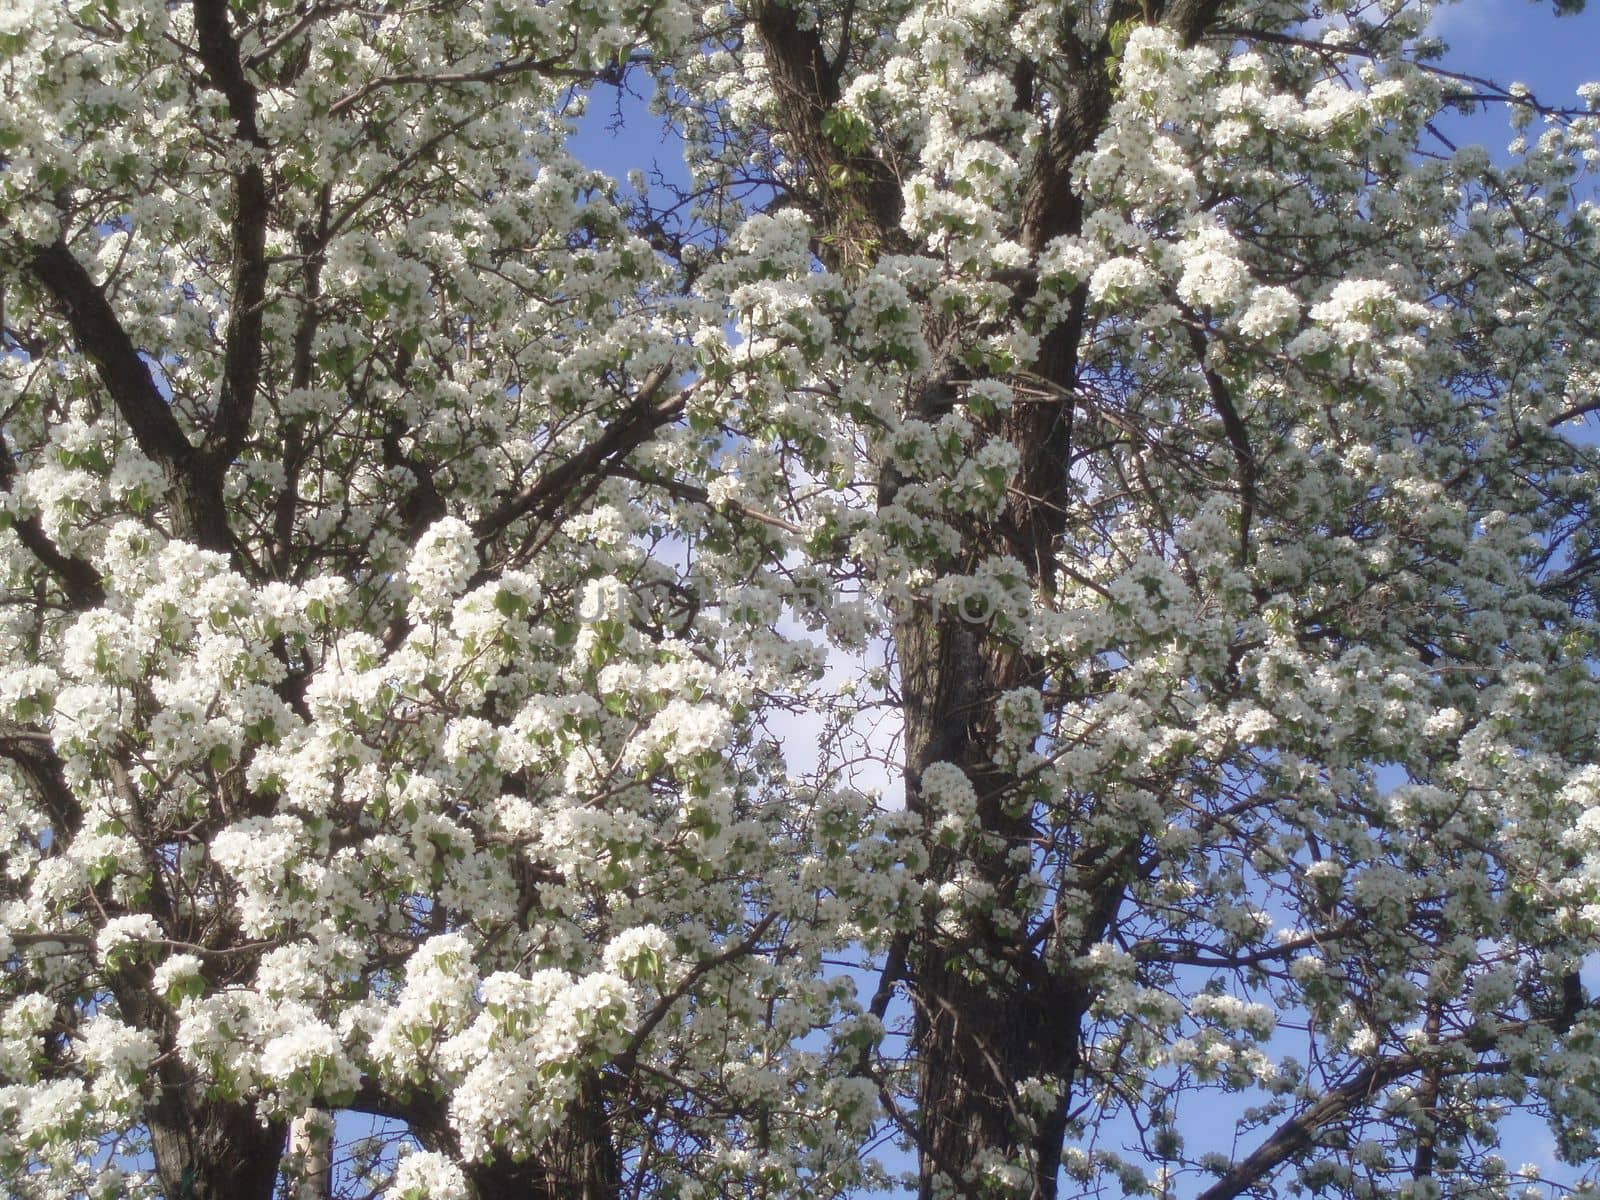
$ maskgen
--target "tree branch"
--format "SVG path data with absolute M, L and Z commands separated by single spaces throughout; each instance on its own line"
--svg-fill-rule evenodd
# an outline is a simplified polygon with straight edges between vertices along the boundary
M 262 327 L 267 277 L 266 232 L 272 207 L 262 168 L 253 156 L 234 175 L 234 212 L 229 226 L 233 253 L 229 316 L 225 333 L 223 371 L 213 428 L 205 443 L 205 454 L 223 468 L 237 455 L 249 428 L 262 365 Z M 267 145 L 257 125 L 257 92 L 244 73 L 238 43 L 229 26 L 227 0 L 193 0 L 199 49 L 207 80 L 224 95 L 241 139 L 258 151 Z
M 241 138 L 258 147 L 265 146 L 257 125 L 257 93 L 245 75 L 238 44 L 229 26 L 227 0 L 194 0 L 193 6 L 198 48 L 207 79 L 225 98 Z
M 1434 1044 L 1427 1053 L 1406 1052 L 1372 1062 L 1344 1083 L 1330 1090 L 1300 1113 L 1284 1122 L 1247 1158 L 1231 1167 L 1219 1180 L 1201 1193 L 1195 1200 L 1230 1200 L 1261 1185 L 1278 1167 L 1313 1146 L 1317 1132 L 1378 1097 L 1383 1088 L 1423 1069 L 1435 1069 L 1442 1075 L 1504 1070 L 1492 1064 L 1452 1067 L 1442 1066 L 1441 1051 L 1462 1046 L 1480 1052 L 1491 1049 L 1504 1037 L 1520 1034 L 1550 1022 L 1520 1020 L 1509 1022 L 1486 1034 L 1475 1031 Z
M 1200 327 L 1198 315 L 1185 308 L 1189 342 L 1213 402 L 1222 421 L 1224 433 L 1231 447 L 1237 467 L 1240 490 L 1240 536 L 1239 555 L 1241 563 L 1248 558 L 1250 531 L 1257 500 L 1257 475 L 1256 464 L 1247 429 L 1233 402 L 1230 389 L 1221 377 L 1207 362 L 1208 342 Z
M 1317 1132 L 1375 1097 L 1383 1088 L 1423 1066 L 1422 1058 L 1414 1054 L 1403 1054 L 1370 1064 L 1347 1082 L 1329 1091 L 1304 1111 L 1280 1125 L 1268 1139 L 1243 1161 L 1234 1165 L 1215 1183 L 1201 1193 L 1197 1200 L 1231 1200 L 1261 1183 L 1282 1164 L 1312 1146 Z
M 1162 15 L 1163 23 L 1179 35 L 1186 46 L 1192 46 L 1204 36 L 1224 5 L 1224 0 L 1172 0 Z
M 299 229 L 298 242 L 303 252 L 301 308 L 292 342 L 290 362 L 290 389 L 300 392 L 309 387 L 314 376 L 314 345 L 322 317 L 322 275 L 326 255 L 318 248 L 326 246 L 328 225 L 331 219 L 331 185 L 324 183 L 319 191 L 317 220 Z M 279 577 L 287 577 L 294 545 L 294 534 L 299 498 L 299 482 L 305 456 L 305 418 L 296 415 L 282 423 L 284 482 L 273 503 L 272 546 L 268 557 Z
M 121 415 L 128 424 L 142 452 L 171 476 L 188 471 L 195 452 L 159 389 L 149 368 L 119 322 L 103 292 L 64 242 L 37 247 L 27 264 L 67 321 L 82 352 L 88 356 Z
M 787 139 L 789 153 L 802 164 L 814 186 L 811 198 L 839 265 L 865 260 L 868 243 L 884 244 L 897 238 L 903 199 L 900 181 L 887 163 L 868 146 L 847 146 L 826 131 L 825 120 L 839 102 L 843 55 L 830 62 L 817 27 L 804 25 L 798 8 L 773 0 L 753 5 L 751 15 L 764 50 L 778 104 L 774 118 Z
M 619 67 L 596 71 L 560 65 L 569 52 L 558 55 L 518 60 L 475 71 L 424 73 L 402 73 L 377 77 L 336 101 L 329 108 L 329 117 L 340 117 L 366 97 L 385 88 L 418 84 L 431 87 L 476 83 L 491 83 L 503 78 L 526 74 L 535 74 L 577 83 L 592 82 L 614 82 L 626 68 L 651 61 L 647 56 L 631 56 Z
M 36 787 L 46 812 L 51 821 L 53 837 L 64 843 L 76 835 L 83 823 L 82 806 L 66 781 L 64 765 L 56 752 L 50 735 L 42 730 L 10 722 L 0 722 L 0 757 L 11 761 Z
M 624 465 L 617 465 L 611 469 L 614 475 L 651 487 L 656 487 L 677 498 L 704 505 L 719 511 L 793 534 L 803 533 L 802 526 L 776 515 L 733 501 L 713 501 L 707 489 L 693 483 L 646 474 Z
M 80 610 L 100 606 L 105 598 L 103 582 L 97 569 L 85 559 L 61 551 L 45 531 L 37 514 L 12 516 L 10 525 L 19 542 L 55 577 L 72 607 Z M 0 432 L 0 490 L 9 493 L 15 489 L 16 465 L 2 432 Z
M 143 358 L 118 320 L 105 294 L 63 241 L 34 247 L 26 263 L 68 324 L 79 347 L 91 362 L 142 452 L 161 469 L 167 481 L 175 533 L 208 549 L 229 553 L 237 567 L 248 572 L 248 562 L 232 536 L 223 500 L 219 468 L 200 456 L 183 431 Z
M 667 1016 L 674 1004 L 686 996 L 700 980 L 714 968 L 752 953 L 759 944 L 762 937 L 776 919 L 776 914 L 769 913 L 756 923 L 742 940 L 697 963 L 672 990 L 662 995 L 635 1030 L 627 1045 L 614 1061 L 615 1069 L 624 1076 L 631 1072 L 649 1036 Z
M 1445 95 L 1448 102 L 1495 103 L 1527 108 L 1543 116 L 1565 123 L 1591 115 L 1587 108 L 1560 107 L 1544 103 L 1531 93 L 1514 90 L 1487 77 L 1445 68 L 1433 63 L 1412 58 L 1407 60 L 1410 66 L 1429 75 L 1480 89 L 1476 92 L 1465 91 Z M 1327 59 L 1354 58 L 1373 60 L 1379 57 L 1375 52 L 1358 44 L 1347 45 L 1270 30 L 1225 26 L 1211 31 L 1217 38 L 1300 48 L 1321 54 Z
M 622 415 L 608 426 L 601 436 L 582 450 L 548 470 L 497 508 L 474 523 L 474 531 L 481 540 L 489 540 L 526 515 L 548 520 L 584 479 L 601 476 L 628 456 L 660 428 L 678 417 L 695 384 L 658 401 L 656 396 L 672 373 L 667 365 L 651 371 L 641 383 L 637 395 Z

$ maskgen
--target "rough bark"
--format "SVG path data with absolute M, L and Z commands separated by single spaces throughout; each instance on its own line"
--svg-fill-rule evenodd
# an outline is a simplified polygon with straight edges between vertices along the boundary
M 983 1161 L 996 1157 L 1029 1164 L 1029 1197 L 1044 1200 L 1055 1197 L 1067 1094 L 1078 1070 L 1079 1023 L 1092 997 L 1085 989 L 1051 970 L 1024 937 L 984 921 L 953 936 L 930 920 L 911 954 L 910 989 L 915 1013 L 914 1044 L 921 1067 L 917 1095 L 920 1195 L 925 1200 L 940 1193 L 938 1177 L 944 1174 L 957 1195 L 974 1194 Z M 1011 849 L 1032 844 L 1032 828 L 1016 777 L 993 766 L 995 700 L 1002 691 L 1035 680 L 1026 660 L 987 643 L 984 630 L 955 618 L 918 610 L 896 628 L 906 718 L 906 777 L 908 801 L 930 827 L 940 818 L 921 797 L 922 771 L 937 761 L 960 765 L 978 792 L 980 837 L 960 851 L 937 851 L 929 866 L 933 880 L 949 880 L 961 864 L 994 889 L 996 909 L 1008 909 L 1028 868 L 1010 857 Z M 1061 1104 L 1028 1134 L 1030 1119 L 1019 1107 L 1022 1081 L 1050 1077 L 1062 1090 Z
M 1028 1165 L 1030 1200 L 1054 1200 L 1068 1098 L 1079 1066 L 1079 1023 L 1092 998 L 1085 989 L 1051 969 L 1025 936 L 986 926 L 956 944 L 930 924 L 912 957 L 911 991 L 915 1012 L 914 1044 L 922 1066 L 919 1088 L 920 1197 L 931 1200 L 941 1173 L 958 1195 L 975 1194 L 984 1160 L 998 1158 Z M 936 855 L 930 869 L 935 880 L 947 879 L 964 859 L 994 891 L 997 909 L 1008 909 L 1029 868 L 1010 851 L 1032 845 L 1033 832 L 1020 781 L 995 767 L 992 716 L 999 696 L 1011 688 L 1042 683 L 1042 670 L 980 626 L 924 610 L 913 612 L 895 631 L 906 720 L 906 785 L 910 804 L 921 806 L 921 773 L 936 761 L 958 764 L 978 791 L 982 842 L 958 855 Z M 1049 393 L 1041 402 L 1015 406 L 998 432 L 1021 452 L 1013 493 L 997 526 L 973 531 L 972 555 L 1012 552 L 1027 568 L 1034 588 L 1045 596 L 1055 592 L 1056 559 L 1068 509 L 1074 408 L 1085 299 L 1076 295 L 1066 320 L 1046 335 L 1031 374 Z M 1051 238 L 1079 230 L 1083 208 L 1069 184 L 1072 160 L 1091 146 L 1110 106 L 1111 84 L 1102 62 L 1092 60 L 1065 104 L 1030 180 L 1023 222 L 1024 241 L 1036 254 Z M 1022 1081 L 1047 1077 L 1060 1089 L 1060 1103 L 1036 1125 L 1018 1108 Z M 940 814 L 923 811 L 930 827 Z
M 164 1078 L 162 1096 L 150 1113 L 149 1128 L 158 1176 L 166 1200 L 272 1200 L 286 1133 L 283 1123 L 261 1123 L 252 1104 L 225 1104 L 194 1101 L 192 1092 L 181 1082 L 172 1088 Z
M 884 161 L 869 148 L 847 147 L 828 132 L 825 122 L 840 97 L 839 85 L 846 47 L 829 54 L 815 28 L 802 27 L 800 10 L 779 0 L 768 0 L 755 6 L 752 14 L 776 92 L 783 102 L 776 116 L 784 152 L 803 167 L 811 186 L 804 196 L 824 234 L 818 254 L 830 267 L 849 273 L 870 265 L 879 252 L 903 242 L 898 226 L 903 203 L 899 181 Z

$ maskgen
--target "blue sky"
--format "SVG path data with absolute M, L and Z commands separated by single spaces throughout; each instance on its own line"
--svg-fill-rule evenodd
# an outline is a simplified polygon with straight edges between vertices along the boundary
M 1487 75 L 1504 82 L 1517 81 L 1530 85 L 1540 97 L 1555 100 L 1571 97 L 1579 84 L 1600 75 L 1600 4 L 1591 3 L 1587 11 L 1575 16 L 1557 17 L 1545 0 L 1465 0 L 1442 10 L 1434 21 L 1437 32 L 1451 45 L 1450 65 L 1468 72 Z
M 1575 16 L 1556 16 L 1548 0 L 1466 0 L 1440 9 L 1433 28 L 1451 47 L 1443 65 L 1504 84 L 1525 83 L 1540 101 L 1556 107 L 1577 106 L 1576 89 L 1583 83 L 1600 78 L 1600 0 L 1591 0 L 1586 11 Z M 1509 139 L 1505 114 L 1492 106 L 1469 119 L 1456 118 L 1443 123 L 1449 135 L 1459 141 L 1482 143 L 1498 156 Z

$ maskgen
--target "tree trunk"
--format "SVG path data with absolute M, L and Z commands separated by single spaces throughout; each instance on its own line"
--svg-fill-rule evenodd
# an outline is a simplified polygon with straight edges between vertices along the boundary
M 1080 1069 L 1081 1025 L 1093 993 L 1058 964 L 1102 938 L 1120 903 L 1123 883 L 1113 871 L 1086 902 L 1085 920 L 1063 947 L 1055 929 L 1038 938 L 979 917 L 952 931 L 930 918 L 907 956 L 906 980 L 915 1011 L 914 1046 L 920 1066 L 916 1116 L 921 1200 L 937 1195 L 940 1174 L 956 1196 L 974 1195 L 987 1161 L 1025 1163 L 1028 1185 L 1002 1191 L 1041 1200 L 1055 1197 L 1071 1090 Z M 1033 846 L 1033 818 L 1019 782 L 995 764 L 994 704 L 1007 689 L 1044 684 L 1044 670 L 982 626 L 920 604 L 898 620 L 893 630 L 904 718 L 905 795 L 930 834 L 929 883 L 946 884 L 962 872 L 993 892 L 992 911 L 1009 911 L 1032 862 L 1011 851 Z M 839 98 L 843 53 L 834 54 L 782 4 L 758 4 L 752 15 L 783 107 L 774 117 L 812 182 L 806 208 L 823 229 L 820 252 L 829 268 L 850 276 L 885 252 L 916 253 L 899 230 L 898 175 L 872 152 L 846 150 L 827 135 L 825 121 Z M 1074 420 L 1087 294 L 1080 286 L 1059 326 L 1044 331 L 1028 381 L 1048 391 L 1034 403 L 1018 405 L 987 432 L 1011 442 L 1021 457 L 1011 496 L 1000 519 L 965 530 L 959 558 L 968 564 L 1007 554 L 1022 562 L 1042 603 L 1052 599 L 1071 499 Z M 1189 44 L 1197 40 L 1220 8 L 1220 0 L 1111 4 L 1103 33 L 1091 44 L 1066 25 L 1059 32 L 1059 58 L 1071 68 L 1042 100 L 1034 90 L 1042 76 L 1038 63 L 1015 63 L 1016 105 L 1046 112 L 1045 136 L 1031 165 L 1017 237 L 1036 260 L 1054 238 L 1081 233 L 1085 207 L 1073 186 L 1072 165 L 1101 135 L 1114 102 L 1120 53 L 1112 29 L 1129 21 L 1164 22 Z M 980 834 L 961 848 L 939 847 L 931 835 L 941 816 L 922 795 L 922 773 L 940 761 L 960 767 L 977 792 Z M 937 367 L 906 397 L 909 414 L 928 420 L 949 409 L 967 367 L 956 363 Z M 1021 1109 L 1022 1085 L 1031 1079 L 1045 1082 L 1056 1094 L 1043 1113 Z M 880 479 L 880 504 L 891 503 L 900 482 L 890 465 Z M 933 347 L 941 318 L 925 313 L 924 332 Z M 1018 289 L 1019 312 L 1032 296 L 1025 282 Z
M 272 1200 L 287 1129 L 282 1122 L 262 1123 L 253 1104 L 224 1104 L 207 1101 L 195 1102 L 190 1096 L 166 1090 L 150 1115 L 149 1128 L 159 1181 L 166 1200 Z
M 532 1159 L 518 1164 L 497 1159 L 476 1166 L 469 1176 L 478 1200 L 618 1200 L 621 1194 L 621 1168 L 597 1080 L 588 1079 L 568 1112 L 566 1120 Z
M 1066 1098 L 1078 1067 L 1078 1027 L 1090 997 L 1050 971 L 1017 931 L 1008 932 L 980 917 L 952 931 L 930 918 L 912 955 L 910 977 L 915 1016 L 914 1041 L 920 1068 L 918 1093 L 919 1196 L 924 1200 L 943 1194 L 973 1195 L 986 1162 L 1005 1161 L 1025 1165 L 1029 1200 L 1051 1200 L 1055 1196 Z M 1016 656 L 986 645 L 982 628 L 919 609 L 896 629 L 906 720 L 907 802 L 930 830 L 941 816 L 921 796 L 922 771 L 938 761 L 960 766 L 977 791 L 980 834 L 959 849 L 935 849 L 929 876 L 942 883 L 965 871 L 992 889 L 994 910 L 1009 911 L 1031 864 L 1010 851 L 1031 845 L 1031 823 L 1014 775 L 995 767 L 993 717 L 997 695 L 1024 682 L 1029 666 Z M 1021 1084 L 1032 1078 L 1048 1082 L 1060 1100 L 1043 1118 L 1023 1107 Z

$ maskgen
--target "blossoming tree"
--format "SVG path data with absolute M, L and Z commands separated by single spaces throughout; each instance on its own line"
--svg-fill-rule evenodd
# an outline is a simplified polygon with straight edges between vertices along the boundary
M 1600 1155 L 1600 1018 L 1582 969 L 1600 946 L 1600 688 L 1595 681 L 1596 456 L 1580 427 L 1600 406 L 1600 215 L 1588 200 L 1600 89 L 1566 107 L 1440 67 L 1425 5 L 1379 2 L 871 0 L 353 4 L 23 0 L 0 12 L 0 644 L 0 1180 L 11 1195 L 267 1200 L 282 1173 L 287 1122 L 307 1112 L 381 1117 L 408 1142 L 361 1182 L 395 1198 L 820 1197 L 899 1185 L 874 1148 L 892 1135 L 916 1155 L 904 1187 L 927 1199 L 1104 1194 L 1500 1196 L 1563 1191 Z M 617 85 L 645 89 L 686 150 L 687 178 L 610 180 L 572 146 L 577 114 Z M 1502 1118 L 1521 1110 L 1547 1121 L 1571 1176 L 1542 1183 L 1497 1155 Z M 1487 99 L 1521 130 L 1509 161 L 1451 144 L 1435 119 Z

